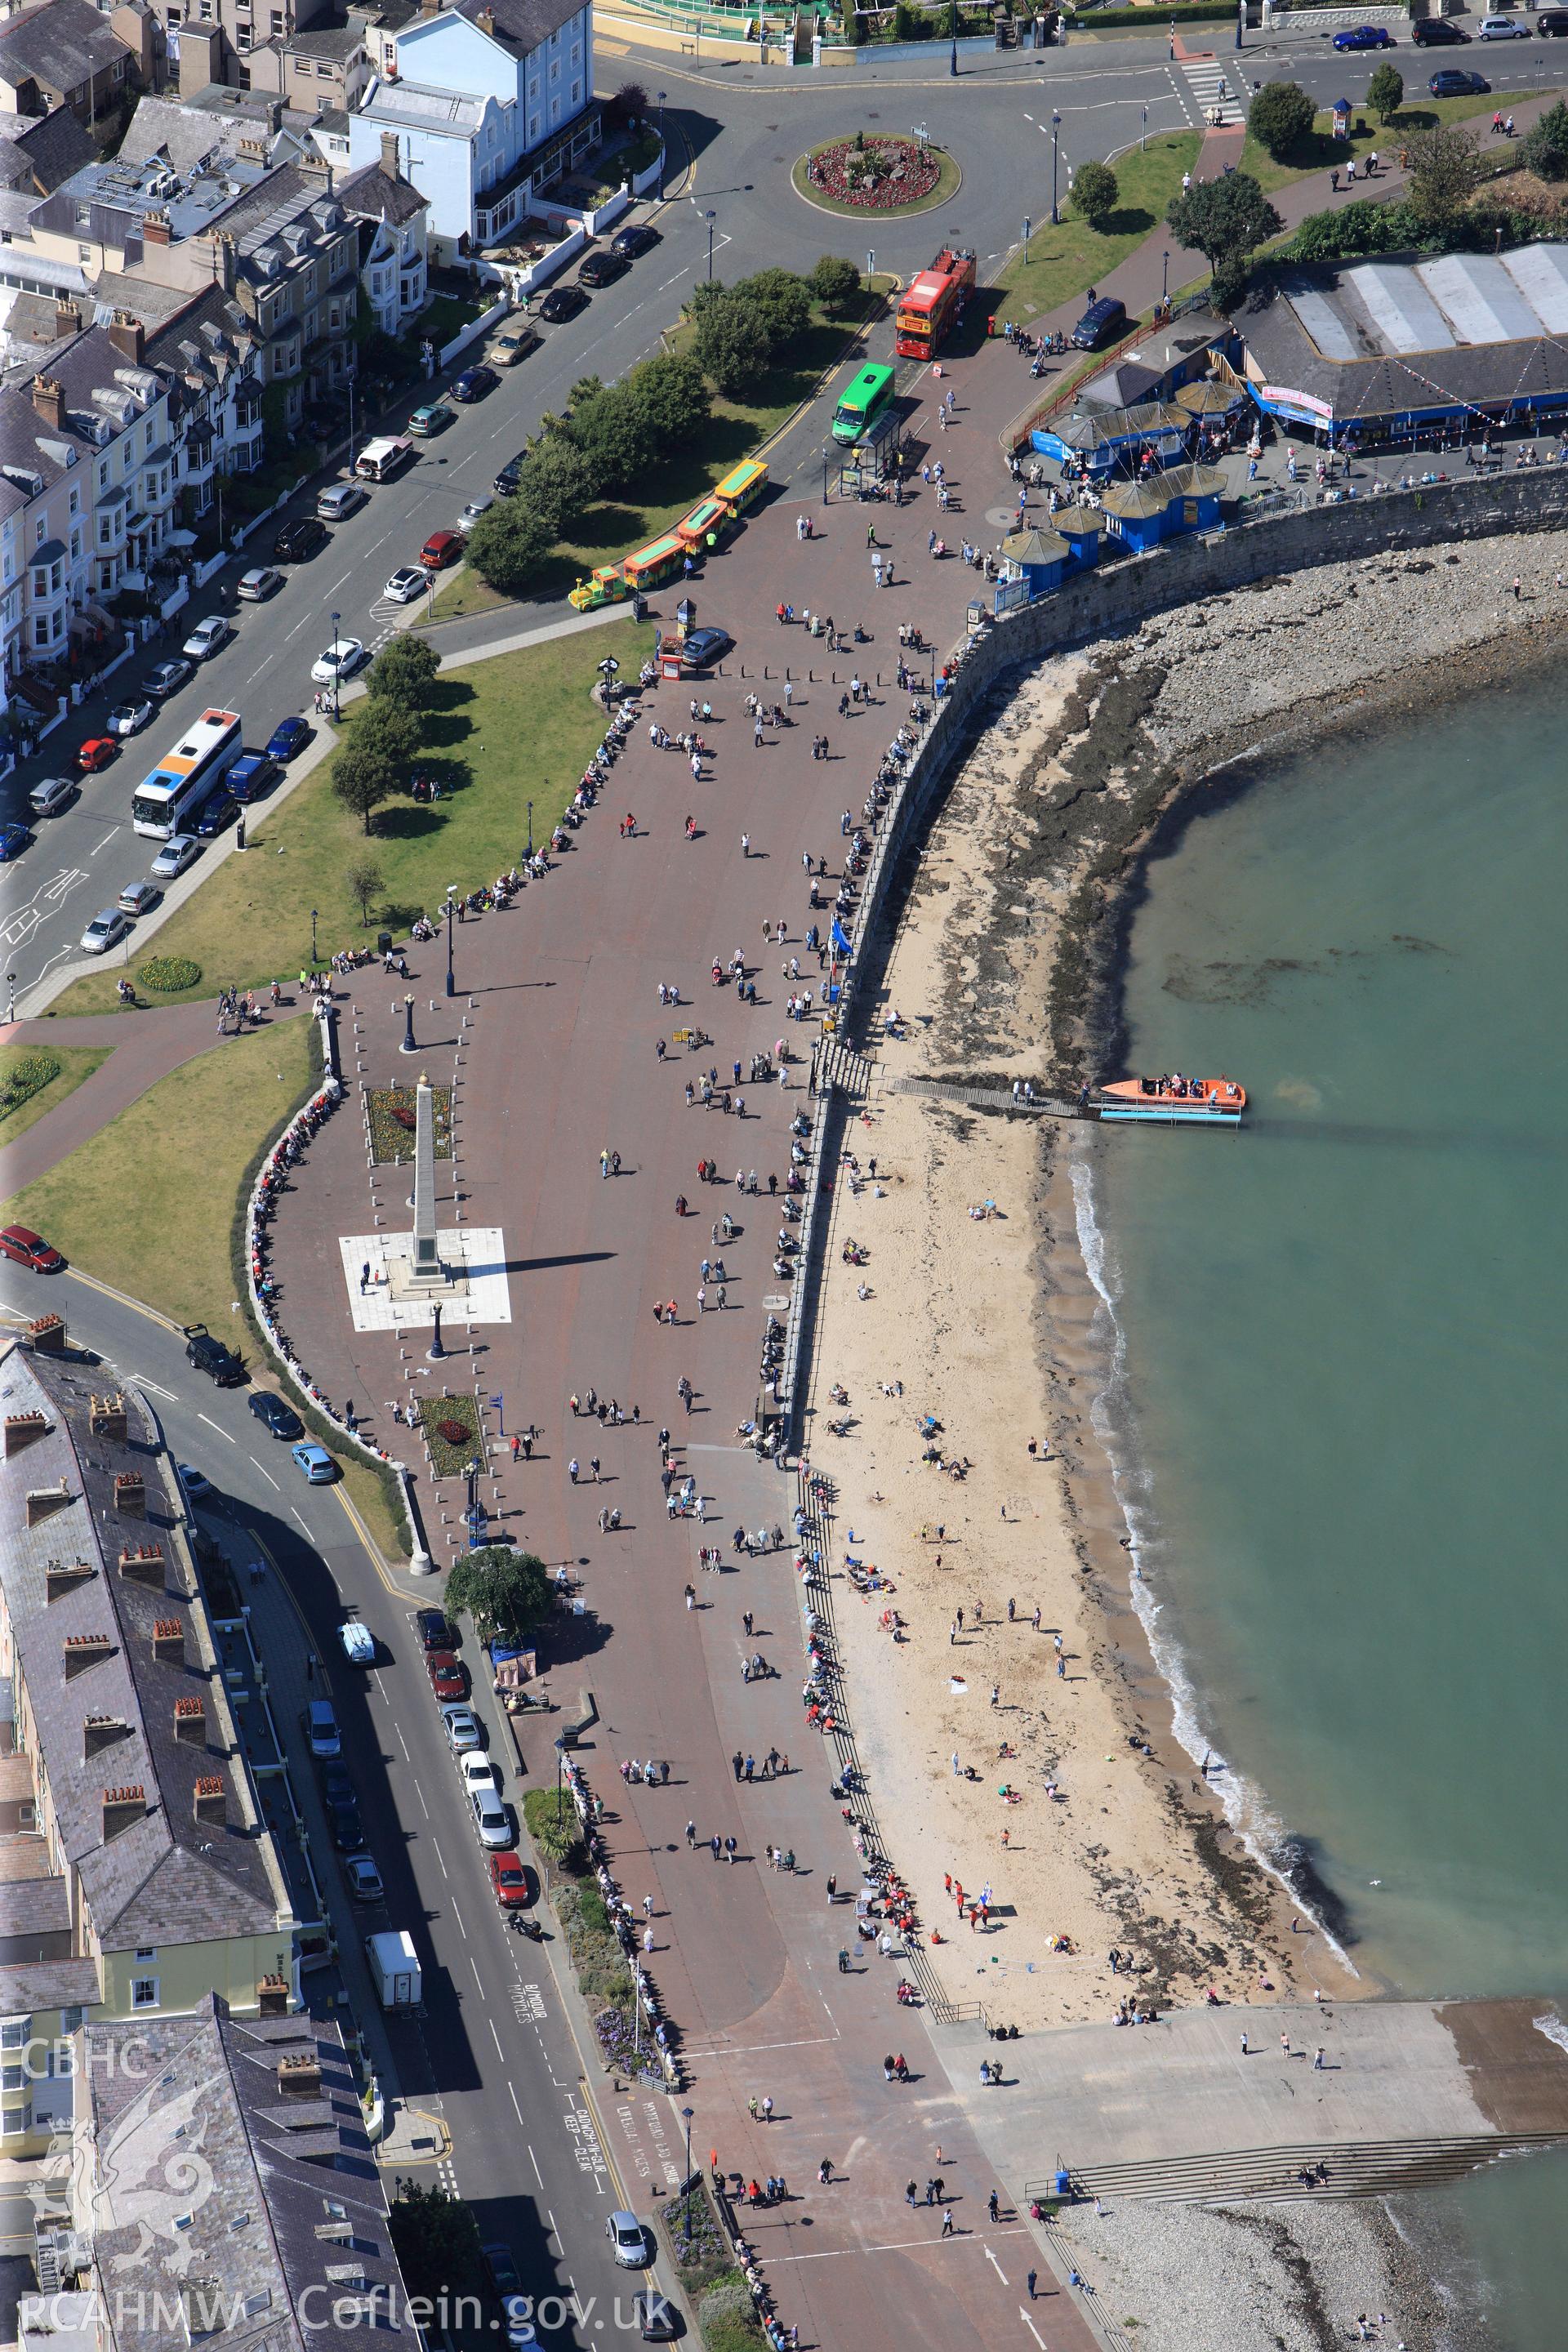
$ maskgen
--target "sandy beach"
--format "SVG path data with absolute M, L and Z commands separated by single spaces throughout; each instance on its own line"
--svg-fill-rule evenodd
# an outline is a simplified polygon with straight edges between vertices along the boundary
M 1005 1092 L 1016 1077 L 1063 1092 L 1116 1062 L 1117 974 L 1129 892 L 1146 848 L 1223 767 L 1227 790 L 1303 735 L 1366 725 L 1541 662 L 1568 619 L 1568 541 L 1544 535 L 1329 568 L 1158 617 L 1135 634 L 1047 662 L 999 699 L 937 815 L 860 1008 L 879 1071 L 834 1193 L 810 1403 L 811 1458 L 837 1482 L 844 1547 L 885 1575 L 891 1590 L 861 1599 L 842 1580 L 837 1606 L 853 1718 L 894 1860 L 917 1889 L 932 1965 L 948 1997 L 1025 2032 L 1114 2013 L 1120 2000 L 1183 2004 L 1372 1992 L 1245 1843 L 1173 1730 L 1171 1703 L 1134 1604 L 1136 1570 L 1091 1408 L 1106 1377 L 1108 1330 L 1078 1243 L 1070 1128 L 954 1099 L 953 1088 Z M 1208 2343 L 1221 2352 L 1341 2340 L 1360 2308 L 1391 2315 L 1378 2340 L 1436 2344 L 1444 2306 L 1379 2208 L 1238 2210 L 1223 2216 L 1140 2208 L 1075 2222 L 1077 2259 L 1135 2315 L 1149 2346 Z M 989 1890 L 985 1921 L 958 1912 L 954 1884 L 972 1900 Z M 925 1415 L 942 1460 L 964 1465 L 960 1480 L 926 1460 Z M 870 1253 L 864 1268 L 843 1262 L 849 1236 Z M 826 1416 L 847 1411 L 847 1434 L 832 1436 Z

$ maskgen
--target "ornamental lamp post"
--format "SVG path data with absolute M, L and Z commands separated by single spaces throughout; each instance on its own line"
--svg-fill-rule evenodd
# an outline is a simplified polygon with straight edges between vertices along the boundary
M 689 2252 L 690 2242 L 690 2201 L 692 2179 L 691 2157 L 691 2126 L 695 2111 L 687 2105 L 680 2111 L 685 2128 L 685 2191 L 683 2219 L 683 2246 Z
M 410 992 L 405 998 L 405 1036 L 399 1050 L 405 1055 L 411 1055 L 418 1050 L 415 1038 L 413 1009 L 415 999 Z
M 527 803 L 528 834 L 525 858 L 531 862 L 534 854 L 532 821 L 533 802 L 531 798 Z
M 313 968 L 318 961 L 317 928 L 318 922 L 318 910 L 314 907 L 310 910 L 310 919 L 312 928 L 311 938 L 311 963 Z
M 716 213 L 711 207 L 704 212 L 703 215 L 708 225 L 708 240 L 707 281 L 711 282 L 713 272 L 712 268 L 714 231 Z
M 1169 253 L 1166 249 L 1163 254 L 1163 277 L 1162 301 L 1163 307 L 1168 300 L 1168 278 Z
M 957 78 L 959 70 L 957 50 L 958 11 L 957 0 L 950 0 L 950 56 L 949 69 L 950 77 Z
M 666 100 L 666 91 L 660 90 L 656 94 L 658 110 L 658 136 L 659 147 L 658 193 L 658 202 L 662 203 L 664 199 L 666 162 L 664 142 L 664 110 Z
M 1051 219 L 1053 226 L 1061 225 L 1058 197 L 1058 176 L 1059 131 L 1062 119 L 1059 110 L 1053 110 L 1051 120 L 1052 158 L 1052 198 Z
M 447 885 L 446 896 L 447 931 L 447 964 L 445 993 L 449 1000 L 456 994 L 453 961 L 454 953 L 454 918 L 457 885 Z

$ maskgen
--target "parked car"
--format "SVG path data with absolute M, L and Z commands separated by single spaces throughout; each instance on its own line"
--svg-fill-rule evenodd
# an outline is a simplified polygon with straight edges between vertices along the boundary
M 480 362 L 460 373 L 450 388 L 450 398 L 466 404 L 480 400 L 496 388 L 500 380 L 495 370 Z
M 647 2267 L 649 2252 L 647 2235 L 644 2226 L 634 2213 L 621 2209 L 613 2212 L 606 2218 L 605 2233 L 612 2245 L 615 2260 L 619 2266 L 629 2268 Z
M 493 487 L 497 494 L 502 497 L 509 497 L 516 492 L 527 453 L 520 452 L 503 464 L 494 479 Z
M 208 796 L 196 815 L 195 832 L 201 839 L 211 839 L 222 833 L 238 814 L 238 803 L 226 789 L 221 787 Z
M 1412 26 L 1412 42 L 1417 46 L 1456 45 L 1468 42 L 1472 36 L 1452 19 L 1432 16 L 1415 20 Z M 1568 30 L 1568 11 L 1563 11 L 1564 28 Z
M 486 347 L 485 359 L 489 365 L 499 368 L 511 368 L 542 346 L 543 339 L 534 330 L 524 328 L 500 334 Z
M 310 741 L 312 730 L 305 719 L 292 715 L 279 722 L 266 744 L 266 757 L 286 764 Z
M 334 1845 L 342 1855 L 356 1854 L 363 1850 L 365 1843 L 365 1834 L 362 1818 L 356 1804 L 332 1811 L 331 1822 Z
M 513 1844 L 515 1834 L 510 1810 L 492 1788 L 475 1788 L 470 1793 L 470 1804 L 480 1843 L 487 1849 L 509 1847 Z
M 77 754 L 77 765 L 83 773 L 94 773 L 107 766 L 119 753 L 119 742 L 111 737 L 91 738 L 83 742 Z
M 312 514 L 298 518 L 285 525 L 275 537 L 272 551 L 275 562 L 290 562 L 307 560 L 330 541 L 330 534 L 318 515 Z
M 1444 68 L 1433 73 L 1428 81 L 1429 94 L 1435 98 L 1444 98 L 1490 93 L 1491 84 L 1478 72 L 1458 68 Z
M 629 269 L 629 259 L 612 247 L 588 255 L 581 265 L 578 273 L 578 284 L 596 290 L 613 283 Z
M 316 1442 L 308 1440 L 295 1443 L 290 1449 L 291 1458 L 308 1483 L 316 1484 L 332 1483 L 338 1474 L 336 1462 L 325 1448 Z
M 12 822 L 0 826 L 0 864 L 9 863 L 20 856 L 32 843 L 34 836 L 29 828 L 19 822 Z
M 1532 28 L 1519 19 L 1510 16 L 1492 16 L 1484 18 L 1478 29 L 1477 38 L 1484 42 L 1533 37 Z
M 502 1910 L 523 1907 L 531 1901 L 531 1895 L 526 1871 L 516 1850 L 508 1850 L 490 1853 L 488 1864 L 491 1887 Z
M 351 1902 L 363 1905 L 376 1905 L 384 1899 L 384 1884 L 376 1865 L 369 1854 L 362 1853 L 346 1859 L 343 1865 L 345 1880 Z
M 264 751 L 245 750 L 228 769 L 224 779 L 226 789 L 237 803 L 248 803 L 261 797 L 276 779 L 277 772 L 275 761 Z
M 480 493 L 467 501 L 457 521 L 456 530 L 466 537 L 479 519 L 497 503 L 495 494 Z
M 683 2331 L 678 2309 L 657 2289 L 637 2291 L 633 2299 L 634 2320 L 641 2339 L 647 2342 L 667 2342 L 676 2340 Z
M 32 814 L 38 817 L 49 817 L 57 814 L 72 802 L 78 794 L 79 785 L 76 779 L 66 777 L 45 778 L 28 793 L 28 805 Z
M 454 411 L 441 400 L 417 408 L 408 421 L 408 433 L 417 438 L 433 437 L 447 427 L 454 420 Z
M 270 1391 L 256 1391 L 248 1398 L 248 1409 L 266 1427 L 272 1438 L 292 1442 L 304 1434 L 304 1424 L 296 1412 L 283 1400 Z
M 273 595 L 283 584 L 283 574 L 273 566 L 261 566 L 248 570 L 242 574 L 237 585 L 236 593 L 238 599 L 245 601 L 262 602 Z
M 1536 29 L 1542 37 L 1561 37 L 1568 34 L 1568 8 L 1549 8 L 1537 12 Z
M 579 284 L 554 288 L 544 296 L 539 305 L 537 315 L 550 323 L 563 323 L 575 316 L 587 305 L 588 296 Z
M 481 2253 L 502 2309 L 505 2338 L 515 2352 L 523 2352 L 536 2343 L 536 2331 L 532 2320 L 532 2303 L 521 2291 L 521 2282 L 510 2250 L 503 2245 L 493 2243 L 482 2245 Z
M 461 560 L 465 551 L 464 536 L 457 530 L 442 529 L 431 533 L 420 551 L 419 562 L 428 571 L 439 571 Z
M 316 510 L 318 518 L 329 521 L 342 520 L 351 515 L 367 501 L 368 494 L 358 483 L 349 482 L 334 484 L 323 489 L 317 495 Z
M 155 700 L 165 699 L 185 684 L 194 674 L 193 666 L 188 660 L 174 658 L 156 665 L 142 682 L 142 692 Z
M 636 258 L 659 242 L 658 233 L 647 225 L 639 223 L 629 226 L 612 238 L 610 250 L 630 260 Z
M 1087 309 L 1072 330 L 1069 340 L 1075 348 L 1090 352 L 1110 335 L 1122 330 L 1128 320 L 1125 306 L 1118 298 L 1102 297 Z
M 312 1757 L 322 1759 L 336 1758 L 342 1754 L 342 1739 L 334 1711 L 330 1700 L 318 1698 L 309 1702 L 301 1717 Z
M 1352 51 L 1390 48 L 1396 45 L 1385 27 L 1364 25 L 1357 27 L 1342 29 L 1333 34 L 1331 47 L 1337 51 Z
M 204 844 L 193 835 L 178 833 L 172 835 L 162 845 L 152 861 L 151 874 L 158 881 L 167 881 L 177 877 L 201 855 Z
M 366 657 L 364 645 L 355 637 L 339 637 L 335 643 L 323 650 L 312 666 L 310 676 L 317 684 L 331 686 L 349 677 Z
M 458 1643 L 453 1629 L 444 1613 L 436 1608 L 421 1608 L 415 1614 L 415 1624 L 424 1653 L 428 1655 L 440 1651 L 456 1650 Z
M 233 633 L 230 623 L 224 617 L 216 615 L 205 618 L 197 624 L 181 647 L 183 655 L 194 662 L 205 660 L 220 649 Z
M 186 1360 L 195 1369 L 206 1374 L 219 1386 L 239 1385 L 245 1378 L 243 1362 L 236 1351 L 210 1332 L 205 1324 L 198 1323 L 184 1328 Z
M 467 1698 L 468 1686 L 466 1670 L 451 1652 L 437 1652 L 427 1657 L 426 1665 L 435 1696 L 441 1702 L 458 1702 Z
M 328 1759 L 318 1777 L 324 1807 L 330 1811 L 358 1806 L 358 1794 L 352 1776 L 341 1762 Z
M 442 1706 L 441 1712 L 445 1735 L 454 1754 L 460 1755 L 482 1747 L 484 1736 L 481 1725 L 467 1704 L 452 1703 Z
M 683 670 L 694 672 L 710 667 L 730 650 L 734 641 L 725 629 L 715 627 L 704 627 L 690 632 L 684 640 L 681 650 L 681 666 Z
M 120 891 L 116 903 L 123 913 L 133 919 L 140 918 L 156 905 L 162 894 L 152 882 L 140 880 L 130 883 Z
M 346 1659 L 352 1664 L 367 1669 L 374 1666 L 376 1661 L 376 1643 L 371 1630 L 356 1614 L 345 1618 L 338 1629 L 340 1642 Z
M 21 1224 L 11 1224 L 0 1230 L 0 1255 L 36 1272 L 53 1273 L 64 1267 L 66 1261 L 60 1253 L 35 1231 Z
M 127 738 L 136 733 L 150 721 L 153 714 L 154 705 L 152 698 L 143 694 L 132 697 L 114 706 L 111 709 L 106 723 L 110 733 L 118 738 Z
M 496 1769 L 487 1755 L 470 1755 L 461 1758 L 459 1769 L 464 1786 L 470 1795 L 480 1789 L 497 1792 Z
M 177 1463 L 176 1473 L 188 1504 L 210 1498 L 215 1491 L 212 1482 L 201 1470 L 188 1464 Z
M 401 604 L 410 603 L 426 592 L 430 584 L 428 575 L 423 569 L 414 566 L 401 566 L 386 581 L 384 594 Z
M 79 944 L 84 952 L 96 955 L 106 952 L 128 934 L 129 926 L 126 917 L 116 905 L 100 910 L 86 927 Z

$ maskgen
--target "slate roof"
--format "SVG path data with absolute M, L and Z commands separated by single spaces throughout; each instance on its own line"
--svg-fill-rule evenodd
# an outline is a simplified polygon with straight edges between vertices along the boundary
M 95 2007 L 102 1998 L 97 1965 L 92 1959 L 79 1958 L 0 1966 L 0 2008 L 6 2015 L 38 2014 L 57 2009 Z
M 0 1409 L 45 1412 L 48 1432 L 0 1466 L 0 1588 L 67 1866 L 74 1869 L 101 1949 L 215 1941 L 276 1931 L 286 1953 L 292 1915 L 242 1766 L 200 1596 L 187 1593 L 156 1426 L 133 1392 L 126 1395 L 129 1438 L 123 1444 L 89 1433 L 88 1402 L 105 1380 L 79 1360 L 33 1358 L 16 1341 L 0 1357 Z M 160 1590 L 120 1576 L 118 1558 L 123 1542 L 162 1541 L 167 1566 Z M 104 1791 L 130 1785 L 145 1790 L 145 1811 L 104 1843 Z M 123 1517 L 114 1508 L 114 1475 L 133 1470 L 146 1481 L 146 1518 Z M 205 1702 L 206 1744 L 175 1738 L 175 1702 L 195 1696 Z M 106 338 L 89 331 L 50 367 L 68 385 L 98 360 L 89 347 Z M 196 1820 L 195 1780 L 215 1776 L 224 1782 L 226 1823 Z M 184 1663 L 154 1657 L 152 1638 L 158 1621 L 178 1621 L 184 1633 Z M 50 1601 L 45 1589 L 48 1563 L 81 1559 L 92 1571 Z M 71 1636 L 107 1638 L 107 1650 L 67 1679 L 66 1645 Z M 63 1483 L 69 1502 L 27 1527 L 26 1496 Z M 90 1716 L 124 1727 L 89 1756 L 84 1725 Z
M 0 79 L 15 86 L 30 78 L 47 89 L 66 93 L 79 89 L 94 76 L 132 54 L 90 0 L 46 0 L 46 5 L 29 10 L 0 26 Z
M 581 12 L 584 0 L 455 0 L 454 12 L 473 23 L 487 5 L 494 18 L 496 37 L 513 50 L 524 54 L 538 47 Z
M 68 1891 L 62 1876 L 42 1874 L 47 1871 L 47 1850 L 42 1838 L 29 1838 L 21 1852 L 33 1855 L 34 1875 L 9 1877 L 0 1886 L 0 1941 L 9 1944 L 19 1940 L 38 1941 L 71 1932 L 71 1918 Z M 7 1957 L 12 1959 L 44 1956 L 12 1952 Z M 27 1781 L 31 1786 L 31 1770 L 27 1769 Z M 17 1759 L 26 1769 L 27 1759 Z
M 208 2288 L 221 2300 L 225 2352 L 301 2352 L 305 2345 L 361 2352 L 368 2339 L 390 2352 L 416 2352 L 417 2336 L 406 2317 L 406 2291 L 392 2248 L 384 2183 L 365 2138 L 354 2082 L 336 2024 L 299 2016 L 239 2021 L 213 1995 L 192 2015 L 93 2022 L 86 2031 L 95 2152 L 94 2246 L 109 2338 L 121 2352 L 186 2352 L 198 2332 L 181 2324 L 180 2298 Z M 289 2096 L 279 2086 L 280 2059 L 314 2060 L 321 2083 Z M 181 2187 L 147 2230 L 148 2188 L 173 2177 L 177 2158 Z M 339 2298 L 374 2300 L 375 2316 L 338 2318 Z M 117 2264 L 130 2263 L 132 2294 L 116 2303 Z
M 1078 404 L 1086 407 L 1106 406 L 1125 410 L 1148 400 L 1154 393 L 1162 378 L 1157 371 L 1133 360 L 1122 359 L 1079 389 Z
M 313 28 L 279 38 L 271 44 L 287 54 L 342 60 L 346 64 L 364 45 L 363 27 L 353 24 Z
M 400 226 L 427 208 L 428 201 L 404 175 L 390 179 L 376 163 L 358 171 L 338 186 L 335 194 L 346 212 L 357 217 L 372 217 Z
M 24 121 L 15 117 L 0 118 L 0 184 L 29 190 L 37 194 L 47 194 L 90 161 L 97 152 L 90 138 L 69 108 L 62 104 L 42 117 Z

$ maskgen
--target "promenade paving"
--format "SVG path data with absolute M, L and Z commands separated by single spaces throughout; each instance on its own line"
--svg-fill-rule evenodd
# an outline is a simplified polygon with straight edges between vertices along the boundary
M 921 489 L 903 511 L 813 501 L 814 541 L 797 540 L 792 499 L 754 519 L 693 590 L 700 613 L 735 632 L 737 653 L 701 688 L 715 706 L 705 780 L 637 731 L 598 809 L 549 880 L 456 933 L 457 1000 L 443 999 L 444 951 L 420 950 L 414 969 L 419 1056 L 402 1056 L 402 994 L 374 971 L 337 983 L 346 1076 L 381 1083 L 421 1068 L 456 1086 L 456 1159 L 437 1163 L 440 1221 L 502 1230 L 512 1314 L 430 1365 L 423 1335 L 353 1329 L 339 1236 L 406 1224 L 405 1181 L 368 1167 L 360 1121 L 330 1122 L 278 1218 L 282 1323 L 322 1390 L 368 1418 L 378 1442 L 407 1451 L 388 1406 L 444 1384 L 486 1400 L 492 1526 L 583 1576 L 588 1612 L 549 1628 L 544 1646 L 552 1695 L 569 1712 L 590 1688 L 600 1717 L 583 1762 L 608 1805 L 613 1864 L 631 1899 L 656 1896 L 654 1975 L 690 2055 L 693 2151 L 748 2175 L 783 2172 L 792 2199 L 756 2218 L 768 2276 L 805 2342 L 949 2346 L 970 2331 L 1029 2345 L 1019 2310 L 1024 2273 L 1042 2273 L 1039 2330 L 1054 2349 L 1092 2341 L 983 2156 L 913 2013 L 895 2002 L 896 1962 L 838 1973 L 854 1921 L 826 1897 L 829 1873 L 849 1892 L 854 1854 L 798 1700 L 801 1625 L 788 1553 L 735 1562 L 733 1526 L 789 1523 L 794 1490 L 734 1437 L 756 1403 L 763 1297 L 776 1294 L 769 1172 L 783 1180 L 813 1028 L 784 1017 L 791 953 L 811 989 L 805 852 L 839 872 L 840 811 L 857 811 L 905 705 L 891 687 L 902 620 L 945 646 L 958 633 L 975 574 L 925 551 L 929 529 L 993 540 L 1014 499 L 996 438 L 1018 392 L 1016 355 L 996 345 L 955 372 L 958 421 L 942 432 L 929 397 L 914 421 L 956 487 L 951 516 Z M 666 1517 L 655 1433 L 666 1422 L 704 1497 L 701 1523 Z M 870 642 L 840 657 L 773 615 L 781 598 L 866 625 Z M 686 1075 L 740 1060 L 745 1118 L 685 1107 Z M 421 1480 L 432 1550 L 444 1564 L 459 1542 L 461 1490 Z M 954 2200 L 955 2234 L 943 2241 L 939 2211 L 909 2211 L 903 2186 L 941 2170 Z M 794 723 L 754 747 L 743 696 L 779 699 L 790 671 Z M 708 966 L 742 948 L 757 986 L 755 1009 L 711 985 Z M 591 1383 L 641 1421 L 604 1429 L 566 1408 Z M 793 1052 L 785 1087 L 747 1086 L 744 1066 L 785 1036 Z M 725 1257 L 729 1307 L 695 1312 L 702 1255 Z M 626 1787 L 616 1768 L 627 1755 L 669 1760 L 669 1788 Z M 737 1785 L 732 1754 L 788 1753 L 789 1774 Z M 658 1059 L 655 1041 L 694 1021 L 713 1034 L 711 1047 Z M 688 688 L 661 686 L 650 706 L 672 730 L 688 726 Z M 701 1835 L 737 1838 L 734 1867 L 685 1845 L 689 1817 Z M 521 1743 L 533 1773 L 551 1773 L 550 1729 L 526 1723 Z M 870 514 L 898 584 L 875 592 L 866 536 Z M 501 1421 L 540 1427 L 532 1460 L 511 1463 Z M 838 700 L 857 667 L 874 698 L 841 719 Z M 879 2058 L 902 2048 L 916 2082 L 889 2087 Z M 715 1252 L 710 1228 L 727 1208 L 741 1230 Z M 770 1844 L 795 1850 L 795 1875 L 766 1867 Z M 775 1674 L 743 1682 L 741 1659 L 758 1650 Z M 726 1572 L 701 1575 L 697 1548 L 716 1542 Z M 775 2095 L 773 2123 L 753 2124 L 749 2099 Z M 703 1186 L 696 1162 L 711 1157 L 729 1181 Z M 603 1148 L 623 1154 L 619 1178 L 600 1178 Z M 659 1006 L 658 982 L 680 987 L 679 1012 Z M 677 1321 L 655 1323 L 653 1303 L 674 1297 Z M 733 1175 L 755 1169 L 759 1193 L 738 1193 Z M 1000 2224 L 985 2221 L 991 2187 L 1005 2196 Z M 600 1534 L 600 1510 L 621 1510 L 619 1533 Z M 682 1373 L 697 1390 L 688 1416 L 676 1391 Z M 824 2156 L 847 2178 L 819 2186 Z M 783 917 L 789 945 L 762 940 Z

